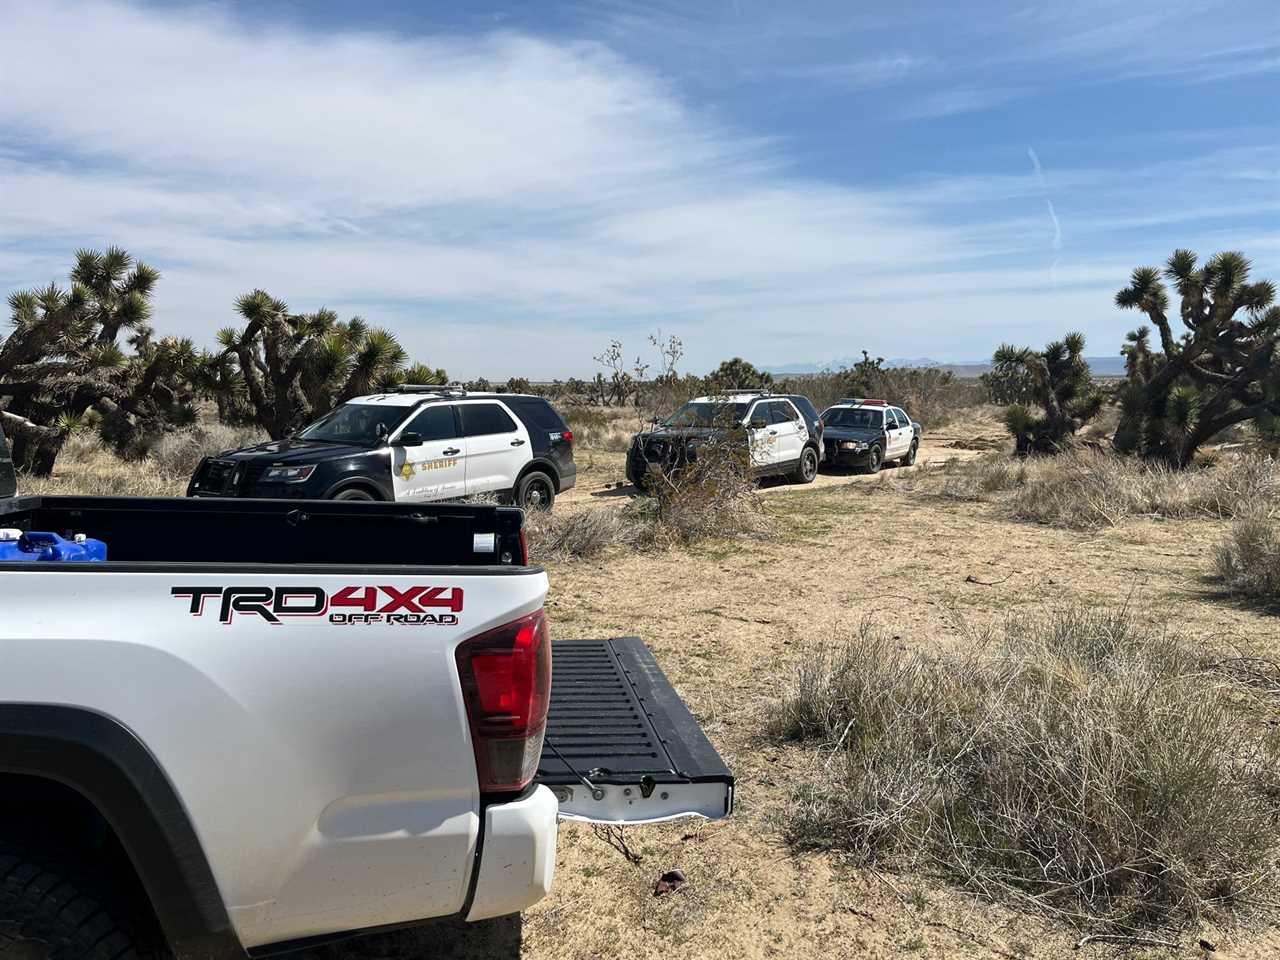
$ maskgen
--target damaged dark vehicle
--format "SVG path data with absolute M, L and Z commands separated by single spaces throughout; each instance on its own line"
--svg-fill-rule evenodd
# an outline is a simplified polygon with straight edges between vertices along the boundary
M 821 437 L 795 403 L 787 397 L 756 393 L 701 397 L 687 402 L 671 416 L 634 436 L 627 456 L 627 477 L 641 492 L 651 489 L 656 477 L 673 476 L 711 448 L 741 450 L 743 463 L 753 477 L 786 476 L 799 483 L 809 483 L 816 477 L 821 459 Z

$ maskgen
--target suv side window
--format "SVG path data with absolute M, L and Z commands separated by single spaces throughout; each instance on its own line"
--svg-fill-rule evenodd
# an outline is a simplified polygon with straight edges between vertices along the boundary
M 421 411 L 406 425 L 405 432 L 417 432 L 424 442 L 455 439 L 458 435 L 453 404 L 431 404 Z
M 745 422 L 750 429 L 751 422 L 758 420 L 762 421 L 767 425 L 772 422 L 772 417 L 769 403 L 761 401 L 756 403 L 751 409 Z
M 794 395 L 787 397 L 804 418 L 810 426 L 820 418 L 811 401 L 806 397 L 802 395 Z
M 562 417 L 549 402 L 544 399 L 535 397 L 522 397 L 506 400 L 507 404 L 529 425 L 551 433 L 560 433 L 568 428 Z
M 463 436 L 470 437 L 516 432 L 517 427 L 505 410 L 496 403 L 474 403 L 460 405 Z
M 772 423 L 776 424 L 793 423 L 801 419 L 793 407 L 789 402 L 785 401 L 775 401 L 770 404 L 772 411 Z

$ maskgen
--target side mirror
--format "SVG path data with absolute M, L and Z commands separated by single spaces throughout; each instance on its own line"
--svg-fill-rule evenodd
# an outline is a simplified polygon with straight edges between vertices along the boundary
M 421 446 L 423 442 L 419 433 L 415 432 L 403 432 L 396 441 L 396 445 L 406 447 Z
M 767 425 L 766 420 L 759 418 L 754 418 L 749 423 L 749 427 L 754 430 L 764 429 Z

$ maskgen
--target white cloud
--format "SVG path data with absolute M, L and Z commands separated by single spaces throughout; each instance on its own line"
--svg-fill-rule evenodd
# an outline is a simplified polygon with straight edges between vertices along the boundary
M 221 6 L 168 10 L 86 0 L 3 4 L 6 48 L 0 67 L 0 283 L 26 285 L 64 274 L 75 246 L 118 243 L 162 266 L 157 312 L 161 326 L 203 339 L 233 320 L 233 297 L 261 285 L 302 310 L 326 304 L 395 328 L 415 354 L 462 374 L 582 374 L 607 339 L 622 332 L 638 348 L 646 329 L 660 324 L 684 334 L 693 367 L 710 366 L 727 351 L 780 362 L 873 349 L 879 353 L 972 356 L 1007 335 L 1039 342 L 1067 327 L 1110 330 L 1109 297 L 1136 259 L 1129 251 L 1065 249 L 1052 279 L 1043 261 L 1046 188 L 1077 238 L 1083 223 L 1157 222 L 1214 168 L 1221 198 L 1246 210 L 1274 189 L 1274 154 L 1223 151 L 1201 165 L 1164 165 L 1146 197 L 1130 190 L 1133 175 L 1092 168 L 903 179 L 893 185 L 862 189 L 787 173 L 785 146 L 742 135 L 688 104 L 656 74 L 597 44 L 510 33 L 409 39 L 374 33 L 318 33 L 241 21 Z M 851 83 L 881 82 L 924 62 L 898 55 L 849 65 Z M 962 88 L 935 94 L 932 116 L 973 108 L 1001 92 Z

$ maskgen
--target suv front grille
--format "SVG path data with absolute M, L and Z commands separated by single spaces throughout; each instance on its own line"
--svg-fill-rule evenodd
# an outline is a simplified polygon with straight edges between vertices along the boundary
M 234 493 L 235 469 L 236 465 L 234 461 L 213 459 L 206 462 L 204 469 L 198 474 L 194 486 L 202 493 L 221 495 Z

